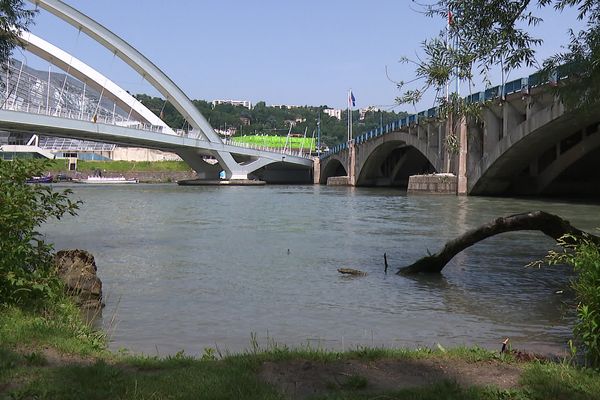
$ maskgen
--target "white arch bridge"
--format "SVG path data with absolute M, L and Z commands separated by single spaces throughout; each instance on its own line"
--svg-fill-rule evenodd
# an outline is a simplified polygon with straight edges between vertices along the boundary
M 310 156 L 291 151 L 280 152 L 264 148 L 250 147 L 224 142 L 181 89 L 153 63 L 125 41 L 91 18 L 59 0 L 30 0 L 35 5 L 48 11 L 86 34 L 125 62 L 154 87 L 182 115 L 192 128 L 189 132 L 176 132 L 145 106 L 105 76 L 63 50 L 28 32 L 21 35 L 25 49 L 62 70 L 64 74 L 48 74 L 47 79 L 40 79 L 39 71 L 33 71 L 21 63 L 12 62 L 3 78 L 6 85 L 0 112 L 0 129 L 103 142 L 155 149 L 176 153 L 204 179 L 217 179 L 222 169 L 229 180 L 263 179 L 269 182 L 311 182 L 314 162 Z M 206 162 L 206 158 L 217 159 L 217 164 Z

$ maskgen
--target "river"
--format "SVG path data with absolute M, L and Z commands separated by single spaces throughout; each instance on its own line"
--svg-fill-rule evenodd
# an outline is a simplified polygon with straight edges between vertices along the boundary
M 488 239 L 456 256 L 439 276 L 401 277 L 393 273 L 398 268 L 442 247 L 445 241 L 496 217 L 537 209 L 559 214 L 580 228 L 590 230 L 600 227 L 600 206 L 556 201 L 445 196 L 409 196 L 397 190 L 321 186 L 187 187 L 142 184 L 119 186 L 74 186 L 74 198 L 84 201 L 78 216 L 47 223 L 42 230 L 56 248 L 82 248 L 94 253 L 103 284 L 106 306 L 102 314 L 102 326 L 110 335 L 112 349 L 126 348 L 137 353 L 167 355 L 181 350 L 200 355 L 205 347 L 234 352 L 250 348 L 252 336 L 264 347 L 269 343 L 345 350 L 359 345 L 397 347 L 477 345 L 498 350 L 504 337 L 510 337 L 513 347 L 547 353 L 561 351 L 570 337 L 574 318 L 572 296 L 567 289 L 571 271 L 567 267 L 523 268 L 528 262 L 542 258 L 555 243 L 538 232 L 508 233 Z M 365 277 L 347 277 L 336 272 L 339 267 L 357 268 L 368 273 Z M 383 252 L 388 254 L 390 270 L 384 275 Z

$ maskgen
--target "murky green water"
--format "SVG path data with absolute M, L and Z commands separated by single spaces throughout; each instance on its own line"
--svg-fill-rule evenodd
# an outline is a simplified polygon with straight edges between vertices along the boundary
M 253 332 L 263 344 L 268 338 L 291 346 L 307 344 L 339 349 L 362 345 L 406 346 L 477 345 L 498 349 L 503 338 L 509 336 L 513 346 L 541 351 L 559 351 L 569 337 L 573 318 L 570 294 L 556 294 L 568 286 L 568 268 L 524 269 L 525 263 L 542 257 L 554 243 L 538 232 L 511 233 L 491 238 L 457 256 L 438 277 L 406 278 L 382 271 L 384 251 L 392 268 L 405 265 L 442 246 L 445 241 L 495 217 L 537 209 L 559 214 L 584 230 L 600 227 L 600 206 L 560 202 L 447 196 L 407 196 L 394 190 L 340 188 L 317 186 L 215 187 L 180 187 L 173 185 L 133 185 L 125 187 L 75 186 L 75 196 L 84 201 L 78 217 L 48 224 L 44 230 L 58 248 L 85 248 L 95 255 L 104 288 L 107 307 L 103 311 L 103 324 L 112 336 L 112 347 L 163 355 L 181 350 L 198 355 L 206 346 L 236 351 L 248 348 Z M 342 266 L 368 271 L 367 277 L 349 278 L 336 272 Z

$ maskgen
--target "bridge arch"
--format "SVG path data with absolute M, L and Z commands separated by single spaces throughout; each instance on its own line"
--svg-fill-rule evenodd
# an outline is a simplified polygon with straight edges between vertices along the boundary
M 436 172 L 435 168 L 425 155 L 416 148 L 399 140 L 397 141 L 387 141 L 374 148 L 359 168 L 359 172 L 356 182 L 356 186 L 398 186 L 407 187 L 409 176 L 419 174 Z
M 600 120 L 597 113 L 583 115 L 575 112 L 566 112 L 562 104 L 556 101 L 515 126 L 495 145 L 493 149 L 483 156 L 468 175 L 468 193 L 474 195 L 530 195 L 559 194 L 560 190 L 555 182 L 563 173 L 583 159 L 594 153 L 600 143 L 595 134 Z M 581 188 L 584 192 L 587 185 L 581 185 L 577 191 L 573 185 L 569 185 L 570 190 L 562 193 L 577 194 Z M 600 160 L 596 165 L 600 166 Z
M 348 169 L 347 171 L 348 159 L 347 154 L 338 154 L 328 157 L 322 161 L 320 173 L 319 182 L 323 183 L 327 183 L 328 178 L 332 177 L 343 176 L 348 176 Z M 345 152 L 347 153 L 347 149 Z
M 409 175 L 437 172 L 442 169 L 441 160 L 437 152 L 437 147 L 429 146 L 427 141 L 407 130 L 393 132 L 362 143 L 357 149 L 356 178 L 356 185 L 361 186 L 407 186 Z

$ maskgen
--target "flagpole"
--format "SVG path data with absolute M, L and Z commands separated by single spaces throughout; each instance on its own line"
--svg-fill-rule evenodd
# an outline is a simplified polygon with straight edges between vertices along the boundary
M 350 115 L 350 91 L 348 91 L 347 98 L 347 116 L 348 121 L 347 124 L 347 140 L 349 143 L 350 139 L 350 128 L 351 124 Z

